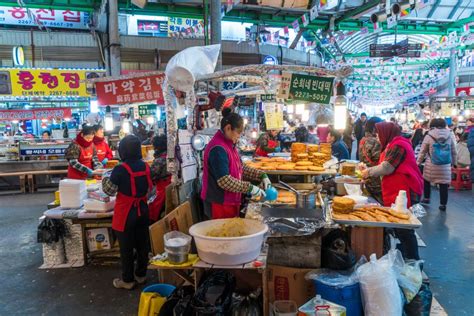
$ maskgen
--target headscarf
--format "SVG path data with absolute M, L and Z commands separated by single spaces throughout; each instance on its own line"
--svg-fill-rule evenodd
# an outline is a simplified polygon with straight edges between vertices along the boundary
M 392 140 L 396 137 L 401 135 L 401 131 L 399 127 L 395 124 L 391 122 L 380 122 L 375 125 L 377 132 L 381 145 L 381 150 L 383 151 Z
M 121 140 L 118 149 L 120 157 L 122 161 L 131 161 L 138 160 L 142 158 L 141 147 L 141 142 L 139 138 L 137 136 L 133 135 L 128 135 Z
M 92 141 L 87 141 L 83 136 L 82 131 L 81 133 L 77 134 L 76 138 L 76 142 L 82 147 L 84 148 L 88 148 L 92 143 Z

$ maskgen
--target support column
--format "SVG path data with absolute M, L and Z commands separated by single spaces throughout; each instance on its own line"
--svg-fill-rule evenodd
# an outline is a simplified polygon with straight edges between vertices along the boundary
M 109 0 L 108 28 L 109 40 L 109 71 L 111 76 L 120 76 L 121 72 L 121 64 L 120 41 L 120 37 L 118 27 L 118 0 Z
M 211 40 L 211 44 L 221 44 L 221 38 L 222 40 L 221 31 L 221 18 L 222 20 L 221 11 L 221 0 L 210 0 L 210 22 Z M 222 46 L 221 48 L 216 68 L 217 71 L 222 70 Z
M 450 54 L 450 59 L 449 68 L 450 68 L 449 72 L 448 91 L 448 96 L 450 97 L 454 97 L 455 95 L 455 83 L 457 75 L 457 54 L 455 49 L 451 49 Z

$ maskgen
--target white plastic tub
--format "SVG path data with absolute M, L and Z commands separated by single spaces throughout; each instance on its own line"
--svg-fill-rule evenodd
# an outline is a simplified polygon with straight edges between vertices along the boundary
M 259 256 L 264 239 L 264 235 L 268 230 L 268 226 L 258 221 L 249 219 L 244 219 L 249 235 L 238 237 L 211 237 L 205 235 L 212 229 L 218 227 L 230 219 L 216 219 L 195 224 L 189 228 L 189 232 L 194 238 L 200 259 L 210 264 L 221 265 L 225 266 L 242 264 L 250 262 L 254 260 Z

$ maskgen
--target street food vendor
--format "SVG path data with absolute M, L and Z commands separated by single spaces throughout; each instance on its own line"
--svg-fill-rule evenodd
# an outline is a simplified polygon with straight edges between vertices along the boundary
M 155 222 L 160 219 L 161 215 L 164 214 L 166 195 L 166 188 L 171 182 L 171 175 L 167 171 L 167 136 L 162 134 L 163 135 L 156 136 L 151 140 L 154 148 L 154 160 L 151 166 L 152 180 L 155 186 L 156 191 L 155 198 L 149 204 L 150 221 Z
M 258 187 L 244 180 L 257 181 L 262 182 L 265 189 L 272 184 L 265 173 L 249 167 L 242 164 L 236 145 L 244 129 L 244 125 L 242 117 L 236 113 L 233 113 L 230 108 L 223 109 L 223 117 L 221 121 L 221 127 L 214 136 L 205 149 L 203 161 L 203 174 L 201 195 L 204 205 L 204 212 L 207 217 L 212 219 L 238 217 L 241 203 L 241 195 L 249 193 L 254 197 L 265 197 L 264 191 Z
M 77 179 L 84 180 L 88 177 L 92 177 L 93 170 L 101 168 L 102 166 L 97 157 L 97 153 L 93 141 L 95 133 L 94 127 L 90 125 L 84 125 L 81 131 L 77 136 L 75 140 L 70 144 L 65 153 L 65 157 L 68 161 L 68 170 L 67 177 L 71 179 Z
M 264 157 L 268 157 L 268 153 L 280 152 L 281 150 L 279 142 L 277 138 L 279 131 L 277 130 L 268 130 L 268 131 L 262 134 L 261 134 L 256 143 L 257 147 L 255 152 L 255 156 Z
M 117 194 L 112 223 L 112 227 L 119 241 L 122 270 L 122 277 L 113 280 L 113 285 L 115 288 L 131 290 L 137 283 L 142 284 L 146 282 L 146 275 L 148 262 L 149 240 L 148 230 L 149 222 L 149 211 L 147 203 L 147 195 L 152 186 L 151 173 L 149 166 L 142 160 L 141 149 L 141 140 L 136 136 L 132 135 L 128 135 L 121 140 L 118 150 L 122 163 L 114 168 L 109 176 L 105 175 L 102 181 L 103 192 L 111 196 Z M 135 253 L 137 262 L 135 267 Z
M 362 175 L 364 179 L 371 177 L 382 177 L 382 198 L 385 206 L 390 207 L 394 204 L 400 190 L 407 191 L 408 207 L 418 202 L 423 191 L 423 178 L 417 165 L 415 155 L 410 140 L 402 137 L 400 128 L 395 124 L 391 122 L 380 122 L 375 125 L 377 134 L 381 147 L 381 153 L 378 165 L 370 168 L 362 168 Z M 404 258 L 419 260 L 418 247 L 417 240 L 413 230 L 407 229 L 394 229 L 396 236 L 401 242 L 399 246 Z
M 101 162 L 104 167 L 107 165 L 108 160 L 112 159 L 113 155 L 112 151 L 109 146 L 105 140 L 104 134 L 104 130 L 102 125 L 99 124 L 94 126 L 95 131 L 95 135 L 93 141 L 95 148 L 96 148 L 98 160 Z
M 43 142 L 47 142 L 51 141 L 51 132 L 48 130 L 44 130 L 42 133 L 42 140 Z
M 332 154 L 334 156 L 339 160 L 346 160 L 350 159 L 350 157 L 348 149 L 346 145 L 342 140 L 342 135 L 340 132 L 333 128 L 331 128 L 327 139 L 331 144 Z

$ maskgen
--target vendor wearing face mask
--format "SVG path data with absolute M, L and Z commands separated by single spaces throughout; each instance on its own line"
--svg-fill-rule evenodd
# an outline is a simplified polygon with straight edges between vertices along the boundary
M 204 211 L 206 216 L 213 219 L 238 217 L 241 204 L 241 194 L 249 193 L 254 197 L 265 197 L 264 191 L 258 187 L 244 180 L 257 181 L 261 181 L 265 189 L 272 184 L 266 174 L 242 164 L 236 145 L 243 131 L 244 125 L 242 117 L 236 113 L 232 113 L 231 109 L 227 108 L 223 110 L 223 117 L 221 121 L 221 128 L 214 136 L 205 149 L 203 161 L 203 184 L 201 193 L 201 197 L 204 203 Z
M 68 172 L 67 177 L 71 179 L 77 179 L 82 180 L 92 176 L 93 170 L 101 168 L 102 166 L 97 157 L 97 153 L 94 145 L 93 144 L 93 140 L 95 132 L 94 127 L 89 125 L 84 125 L 81 131 L 77 136 L 75 140 L 70 144 L 65 153 L 65 157 L 68 161 Z
M 113 154 L 109 146 L 105 140 L 103 127 L 100 125 L 95 125 L 94 127 L 95 131 L 95 135 L 93 141 L 97 151 L 97 155 L 98 159 L 102 164 L 105 167 L 107 164 L 108 160 L 112 159 L 113 158 Z

